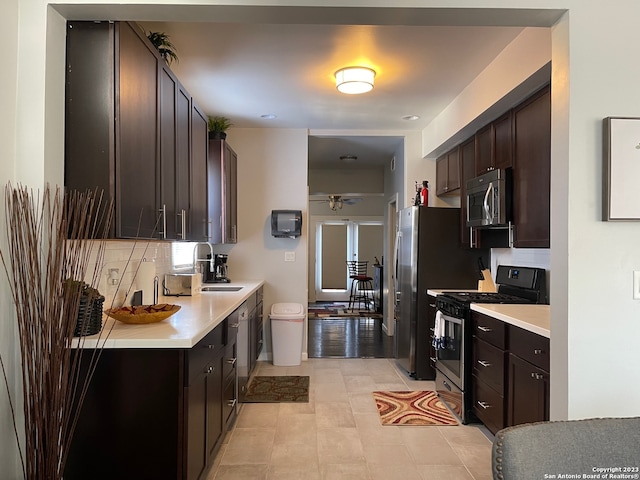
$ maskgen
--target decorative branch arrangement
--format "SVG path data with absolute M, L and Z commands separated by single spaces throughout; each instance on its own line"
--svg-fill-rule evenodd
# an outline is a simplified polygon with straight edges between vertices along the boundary
M 24 444 L 21 448 L 13 400 L 9 399 L 24 477 L 29 480 L 47 480 L 62 479 L 73 433 L 86 391 L 100 355 L 101 348 L 82 349 L 83 337 L 73 339 L 77 323 L 87 321 L 87 309 L 79 308 L 83 295 L 90 300 L 100 294 L 95 289 L 100 278 L 107 234 L 112 221 L 113 207 L 103 203 L 102 196 L 94 192 L 70 192 L 63 194 L 59 188 L 53 192 L 47 185 L 41 198 L 25 187 L 12 188 L 9 184 L 6 188 L 6 212 L 8 251 L 0 254 L 15 305 L 23 384 Z M 6 387 L 9 391 L 4 363 L 0 355 L 0 363 Z

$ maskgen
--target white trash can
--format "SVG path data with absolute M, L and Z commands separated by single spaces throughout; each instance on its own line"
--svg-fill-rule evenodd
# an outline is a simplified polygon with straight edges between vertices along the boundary
M 306 316 L 302 305 L 297 303 L 277 303 L 272 305 L 270 316 L 273 361 L 273 365 L 278 366 L 296 366 L 301 364 L 304 327 L 304 320 Z

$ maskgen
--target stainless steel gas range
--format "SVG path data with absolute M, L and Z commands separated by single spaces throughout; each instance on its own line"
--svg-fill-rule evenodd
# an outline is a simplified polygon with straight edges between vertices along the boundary
M 440 397 L 459 418 L 463 425 L 473 420 L 471 390 L 470 386 L 472 366 L 471 361 L 471 337 L 470 310 L 471 303 L 517 304 L 536 303 L 547 304 L 546 271 L 541 268 L 506 266 L 498 266 L 496 281 L 498 288 L 498 293 L 484 292 L 446 292 L 436 297 L 436 323 L 432 339 L 436 352 L 436 389 Z

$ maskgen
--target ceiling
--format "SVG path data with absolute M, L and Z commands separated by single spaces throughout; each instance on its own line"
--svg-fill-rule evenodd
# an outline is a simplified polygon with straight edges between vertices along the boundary
M 238 128 L 304 128 L 310 131 L 309 168 L 359 168 L 386 165 L 401 142 L 405 131 L 421 131 L 527 26 L 550 28 L 560 17 L 562 10 L 371 7 L 323 7 L 212 5 L 156 5 L 150 4 L 59 4 L 54 7 L 68 20 L 136 20 L 146 31 L 161 31 L 169 35 L 180 60 L 170 66 L 207 114 L 228 116 Z M 360 95 L 343 95 L 336 90 L 334 74 L 337 69 L 349 65 L 369 66 L 377 72 L 374 91 Z M 347 164 L 339 160 L 340 155 L 356 155 L 358 160 Z M 416 121 L 403 120 L 408 115 L 420 116 Z M 277 117 L 271 120 L 260 117 L 269 114 Z
M 421 130 L 437 115 L 522 31 L 522 27 L 446 27 L 442 26 L 262 24 L 171 22 L 152 23 L 138 22 L 147 31 L 160 31 L 169 35 L 180 60 L 170 66 L 207 114 L 228 116 L 237 128 L 308 128 L 312 132 L 321 130 L 340 131 L 341 135 L 319 136 L 311 139 L 309 147 L 310 168 L 356 168 L 388 164 L 402 137 L 344 135 L 344 131 L 394 131 Z M 375 88 L 369 94 L 345 95 L 336 90 L 334 72 L 348 65 L 367 65 L 376 71 Z M 344 155 L 358 156 L 356 161 L 343 163 L 338 158 Z M 410 122 L 402 118 L 408 115 L 417 115 L 419 119 Z M 261 115 L 276 115 L 275 119 L 264 119 Z

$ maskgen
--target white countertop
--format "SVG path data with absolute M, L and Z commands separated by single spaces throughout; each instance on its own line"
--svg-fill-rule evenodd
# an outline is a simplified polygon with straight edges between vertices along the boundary
M 532 304 L 489 304 L 471 303 L 471 310 L 491 316 L 505 322 L 545 337 L 550 338 L 550 309 L 549 305 Z M 452 289 L 428 289 L 427 294 L 433 296 L 437 296 L 447 292 L 458 291 L 475 292 L 479 290 Z
M 471 303 L 471 310 L 496 318 L 510 324 L 540 335 L 550 339 L 550 306 L 537 304 L 483 304 Z
M 243 288 L 235 292 L 203 292 L 199 295 L 174 297 L 168 296 L 159 298 L 158 303 L 176 304 L 181 306 L 180 310 L 172 316 L 160 322 L 151 324 L 126 324 L 112 319 L 104 315 L 104 327 L 101 334 L 74 339 L 74 346 L 80 346 L 86 348 L 91 348 L 104 345 L 104 348 L 191 348 L 208 333 L 219 324 L 264 284 L 264 281 L 255 281 L 237 282 L 222 285 L 233 286 L 242 286 Z

